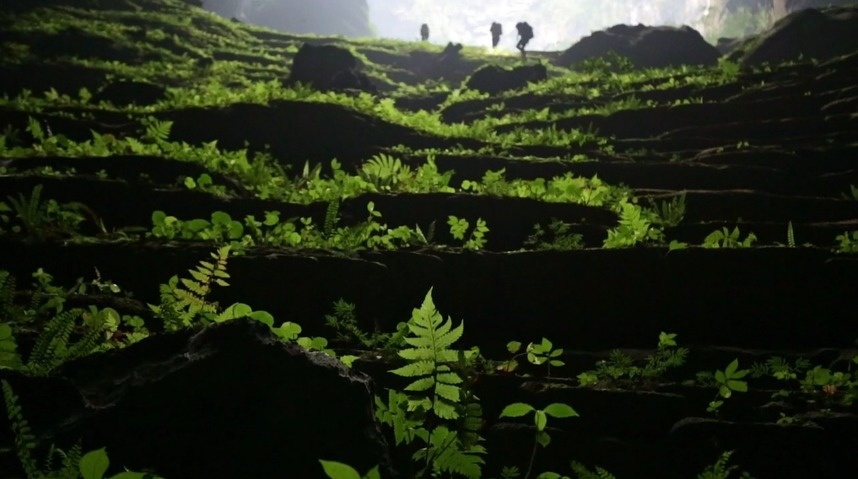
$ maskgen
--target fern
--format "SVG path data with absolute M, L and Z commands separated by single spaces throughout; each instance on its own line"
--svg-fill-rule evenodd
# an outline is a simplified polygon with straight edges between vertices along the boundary
M 192 327 L 197 320 L 202 320 L 204 324 L 213 321 L 218 312 L 218 305 L 207 300 L 214 285 L 225 287 L 230 285 L 226 281 L 229 277 L 226 268 L 230 250 L 230 244 L 220 248 L 214 253 L 209 254 L 215 262 L 201 261 L 197 267 L 188 271 L 192 278 L 179 278 L 175 276 L 171 277 L 167 284 L 163 284 L 160 289 L 161 299 L 159 306 L 149 304 L 150 309 L 163 320 L 166 331 L 174 331 L 188 327 Z
M 8 417 L 15 437 L 15 442 L 16 452 L 27 477 L 33 479 L 41 477 L 42 475 L 33 454 L 36 447 L 36 439 L 31 430 L 28 422 L 23 416 L 18 397 L 12 389 L 9 383 L 5 380 L 0 380 L 0 385 L 2 385 L 3 395 Z
M 323 233 L 325 238 L 330 238 L 339 220 L 338 214 L 340 206 L 340 201 L 335 199 L 327 203 L 325 218 L 323 228 Z
M 458 352 L 448 348 L 463 335 L 463 323 L 454 329 L 450 318 L 445 322 L 433 303 L 430 289 L 419 309 L 414 309 L 408 328 L 413 335 L 405 338 L 406 343 L 415 347 L 402 349 L 398 354 L 411 363 L 391 371 L 395 375 L 418 378 L 407 386 L 404 390 L 426 394 L 422 397 L 409 400 L 409 411 L 422 407 L 427 411 L 432 410 L 440 419 L 456 419 L 459 415 L 457 407 L 461 400 L 461 388 L 462 378 L 451 369 L 450 365 L 457 362 Z
M 477 479 L 481 477 L 481 465 L 485 462 L 482 458 L 460 447 L 457 433 L 443 426 L 439 426 L 433 430 L 429 438 L 429 447 L 420 450 L 414 455 L 414 459 L 430 461 L 435 472 L 450 472 L 462 475 L 470 479 Z
M 169 138 L 173 122 L 171 121 L 160 121 L 153 117 L 146 117 L 141 122 L 145 128 L 144 138 L 154 143 L 159 143 L 166 142 Z
M 16 279 L 8 271 L 0 270 L 0 319 L 9 320 L 15 319 L 16 314 L 14 306 L 14 296 L 16 285 Z
M 83 313 L 83 309 L 73 309 L 56 314 L 47 324 L 43 331 L 38 337 L 25 367 L 28 373 L 35 375 L 46 375 L 69 357 L 69 338 L 74 329 L 76 321 Z
M 375 155 L 362 165 L 358 175 L 363 179 L 373 185 L 380 191 L 390 191 L 404 179 L 411 175 L 411 169 L 397 158 L 382 153 Z
M 603 468 L 596 466 L 593 471 L 590 470 L 582 464 L 577 462 L 572 462 L 571 467 L 576 479 L 616 479 L 616 477 Z
M 715 463 L 706 467 L 697 477 L 697 479 L 729 479 L 731 475 L 738 467 L 734 465 L 728 467 L 728 464 L 734 452 L 735 451 L 724 451 L 719 457 Z M 743 479 L 752 479 L 752 476 L 746 472 L 742 472 L 740 477 Z
M 793 225 L 791 221 L 788 222 L 787 233 L 787 246 L 791 248 L 795 248 L 796 246 Z

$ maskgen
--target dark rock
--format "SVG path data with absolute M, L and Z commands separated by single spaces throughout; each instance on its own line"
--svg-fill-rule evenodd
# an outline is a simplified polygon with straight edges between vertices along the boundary
M 766 63 L 773 64 L 791 60 L 797 60 L 801 57 L 808 59 L 824 60 L 851 53 L 858 49 L 858 37 L 855 33 L 858 29 L 858 7 L 842 7 L 823 10 L 806 9 L 793 13 L 780 20 L 768 31 L 749 40 L 744 49 L 735 53 L 731 58 L 740 60 L 743 66 L 754 66 Z
M 779 425 L 771 423 L 740 423 L 699 418 L 687 418 L 678 422 L 671 431 L 671 438 L 676 448 L 677 467 L 682 469 L 688 458 L 709 452 L 714 458 L 723 451 L 738 450 L 729 462 L 740 465 L 754 477 L 764 478 L 795 479 L 814 477 L 851 477 L 857 464 L 852 453 L 843 456 L 838 444 L 848 436 L 855 437 L 857 433 L 852 422 L 849 434 L 843 435 L 843 430 L 832 431 L 817 425 L 802 426 L 798 425 Z
M 414 97 L 399 97 L 395 99 L 395 106 L 399 109 L 409 111 L 415 111 L 424 110 L 429 111 L 434 110 L 442 104 L 450 94 L 447 92 L 438 92 L 436 93 L 430 93 L 422 96 Z
M 310 85 L 315 88 L 322 91 L 354 89 L 370 92 L 377 91 L 367 76 L 359 71 L 360 66 L 356 57 L 349 51 L 340 47 L 329 45 L 313 45 L 306 42 L 294 57 L 289 78 L 283 83 L 288 87 L 300 83 Z
M 162 86 L 140 81 L 124 81 L 122 82 L 110 83 L 93 95 L 92 102 L 97 104 L 103 101 L 110 103 L 117 106 L 138 105 L 151 105 L 163 100 L 166 98 L 166 88 Z
M 510 70 L 494 65 L 489 65 L 479 69 L 474 73 L 466 83 L 468 88 L 477 90 L 484 93 L 495 95 L 501 92 L 520 89 L 526 87 L 529 83 L 543 81 L 547 79 L 547 70 L 545 66 L 541 64 L 536 64 L 516 67 Z
M 58 375 L 78 391 L 82 400 L 67 417 L 72 417 L 51 440 L 59 444 L 72 444 L 80 437 L 84 450 L 107 446 L 112 464 L 138 470 L 152 470 L 167 478 L 324 477 L 318 459 L 345 461 L 363 472 L 378 464 L 383 476 L 392 476 L 388 448 L 373 414 L 371 384 L 367 376 L 349 371 L 339 362 L 322 353 L 311 353 L 296 345 L 281 343 L 264 324 L 250 320 L 236 320 L 204 329 L 152 337 L 127 349 L 96 355 L 63 366 Z M 25 415 L 39 417 L 29 402 Z M 27 379 L 16 383 L 27 392 Z
M 679 27 L 653 27 L 640 24 L 636 26 L 617 25 L 585 37 L 561 54 L 557 64 L 571 66 L 591 58 L 600 57 L 612 51 L 621 56 L 628 57 L 634 66 L 640 68 L 660 68 L 683 65 L 716 65 L 720 55 L 717 49 L 705 41 L 699 32 L 687 26 Z

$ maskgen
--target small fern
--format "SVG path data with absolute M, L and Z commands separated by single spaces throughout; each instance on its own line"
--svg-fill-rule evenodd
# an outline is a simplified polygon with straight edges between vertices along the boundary
M 41 475 L 37 462 L 34 457 L 34 451 L 36 447 L 36 439 L 31 430 L 28 422 L 23 415 L 18 396 L 15 394 L 10 385 L 6 380 L 0 380 L 0 385 L 2 385 L 3 395 L 8 417 L 15 437 L 15 448 L 23 469 L 28 478 L 39 478 Z
M 141 122 L 145 128 L 144 138 L 154 143 L 159 143 L 166 142 L 169 138 L 173 123 L 172 121 L 160 121 L 153 117 L 146 117 Z
M 225 271 L 230 251 L 230 244 L 220 248 L 214 253 L 209 254 L 215 262 L 201 261 L 197 267 L 188 271 L 193 279 L 185 278 L 171 277 L 167 284 L 160 285 L 161 299 L 159 306 L 149 304 L 150 309 L 163 320 L 166 331 L 173 331 L 194 326 L 195 322 L 202 321 L 204 325 L 215 320 L 218 312 L 218 305 L 207 300 L 214 285 L 225 287 L 230 285 L 226 280 L 230 275 Z
M 323 228 L 323 234 L 326 239 L 330 239 L 335 227 L 338 224 L 339 220 L 338 214 L 340 206 L 340 201 L 335 199 L 327 203 L 325 218 Z
M 0 318 L 11 320 L 17 316 L 14 306 L 14 297 L 16 285 L 15 277 L 11 275 L 8 271 L 0 270 Z
M 80 309 L 72 309 L 57 314 L 46 324 L 44 329 L 37 339 L 24 369 L 30 374 L 40 376 L 49 374 L 51 370 L 58 366 L 64 361 L 70 358 L 69 340 L 78 319 L 84 311 Z M 79 349 L 75 349 L 74 353 L 80 355 L 86 354 L 85 349 L 89 342 Z
M 734 452 L 735 451 L 724 451 L 719 457 L 714 464 L 707 466 L 697 477 L 697 479 L 729 479 L 734 471 L 739 467 L 734 465 L 728 466 L 728 464 Z M 742 479 L 753 479 L 751 475 L 743 471 L 739 477 Z

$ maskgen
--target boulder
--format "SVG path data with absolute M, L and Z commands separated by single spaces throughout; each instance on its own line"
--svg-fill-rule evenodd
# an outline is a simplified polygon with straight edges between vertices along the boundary
M 316 45 L 305 43 L 294 57 L 289 78 L 284 82 L 284 86 L 290 86 L 300 83 L 312 86 L 320 91 L 343 90 L 358 90 L 370 92 L 375 92 L 376 88 L 365 74 L 360 71 L 360 65 L 357 59 L 349 50 L 331 45 Z
M 717 49 L 703 39 L 699 32 L 687 26 L 679 27 L 669 27 L 665 26 L 653 27 L 640 24 L 636 26 L 617 25 L 583 38 L 561 54 L 557 62 L 563 66 L 572 66 L 585 60 L 602 56 L 612 51 L 618 55 L 628 57 L 636 68 L 660 68 L 683 65 L 716 65 L 720 55 Z
M 494 65 L 488 65 L 480 69 L 473 73 L 466 83 L 467 88 L 478 90 L 483 93 L 494 95 L 507 91 L 520 89 L 526 87 L 529 83 L 543 81 L 547 79 L 547 70 L 545 66 L 541 64 L 536 64 L 516 67 L 511 70 Z
M 34 432 L 57 431 L 50 440 L 67 448 L 80 438 L 84 450 L 106 447 L 114 467 L 153 471 L 167 479 L 214 478 L 325 477 L 318 459 L 341 461 L 363 472 L 379 464 L 383 478 L 392 475 L 388 447 L 374 417 L 371 384 L 368 376 L 350 371 L 338 361 L 322 353 L 308 352 L 298 345 L 282 343 L 266 325 L 252 320 L 234 320 L 195 332 L 185 331 L 151 337 L 126 349 L 90 356 L 61 367 L 54 383 L 16 376 L 13 386 L 22 396 L 25 417 L 35 418 Z M 53 401 L 37 401 L 45 411 L 31 406 L 35 388 L 41 397 L 53 397 Z
M 766 63 L 773 64 L 793 60 L 797 60 L 801 57 L 808 59 L 824 60 L 851 53 L 858 49 L 858 7 L 839 7 L 823 10 L 807 9 L 792 13 L 780 20 L 768 31 L 751 39 L 730 57 L 735 60 L 739 60 L 744 67 L 756 66 Z

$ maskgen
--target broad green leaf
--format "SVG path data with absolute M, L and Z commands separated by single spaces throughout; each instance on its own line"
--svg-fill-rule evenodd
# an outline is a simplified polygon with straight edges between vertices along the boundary
M 548 415 L 556 418 L 577 417 L 578 413 L 570 406 L 566 404 L 560 403 L 553 403 L 544 408 L 544 412 Z
M 101 448 L 87 453 L 80 459 L 79 466 L 79 470 L 83 478 L 84 479 L 102 479 L 109 466 L 109 460 L 105 448 Z
M 735 373 L 738 368 L 738 359 L 734 359 L 727 367 L 724 372 L 727 378 L 733 378 Z
M 525 403 L 513 403 L 506 406 L 502 411 L 499 417 L 520 417 L 528 414 L 535 409 L 530 405 Z
M 328 478 L 333 479 L 362 479 L 359 473 L 349 465 L 334 461 L 319 460 Z
M 507 350 L 512 354 L 513 354 L 517 353 L 520 349 L 522 345 L 522 343 L 518 341 L 512 341 L 508 343 L 507 344 Z M 858 359 L 858 356 L 856 356 L 856 359 Z
M 741 392 L 748 392 L 748 387 L 747 382 L 743 381 L 733 380 L 728 380 L 728 386 L 732 391 Z

